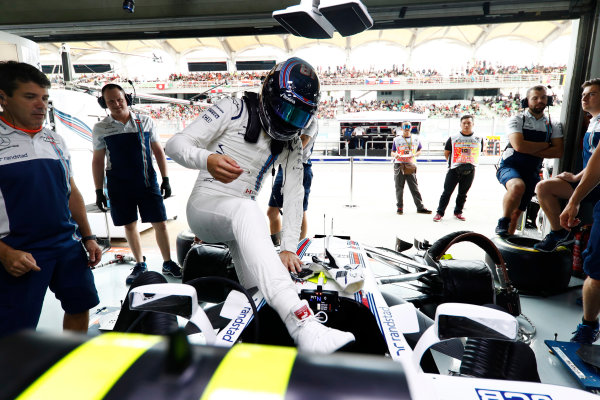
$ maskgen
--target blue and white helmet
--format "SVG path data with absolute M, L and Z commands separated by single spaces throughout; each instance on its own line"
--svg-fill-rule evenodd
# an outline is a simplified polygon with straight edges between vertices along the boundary
M 264 129 L 273 139 L 287 141 L 300 134 L 301 130 L 308 126 L 313 116 L 317 110 L 320 97 L 320 86 L 318 77 L 313 67 L 304 60 L 297 58 L 291 58 L 276 65 L 267 75 L 263 83 L 259 101 L 259 115 Z

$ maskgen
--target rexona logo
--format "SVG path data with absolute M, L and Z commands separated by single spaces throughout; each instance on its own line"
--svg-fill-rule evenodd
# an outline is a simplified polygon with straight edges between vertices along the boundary
M 475 388 L 476 391 L 480 400 L 552 400 L 552 397 L 550 395 L 540 394 L 534 394 L 518 392 L 507 391 L 503 391 L 488 389 L 479 389 Z

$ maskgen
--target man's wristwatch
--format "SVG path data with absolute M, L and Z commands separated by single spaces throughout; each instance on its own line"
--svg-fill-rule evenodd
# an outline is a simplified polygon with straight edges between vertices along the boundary
M 96 235 L 88 235 L 90 236 L 85 236 L 82 238 L 82 242 L 85 242 L 89 240 L 93 240 L 96 241 L 97 239 Z

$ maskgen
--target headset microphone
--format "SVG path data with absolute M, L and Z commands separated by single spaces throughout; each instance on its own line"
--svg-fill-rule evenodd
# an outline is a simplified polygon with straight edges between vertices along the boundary
M 137 98 L 136 89 L 132 81 L 131 80 L 127 80 L 127 81 L 132 87 L 134 92 L 134 96 L 131 102 L 131 105 L 135 104 L 134 103 L 135 98 Z

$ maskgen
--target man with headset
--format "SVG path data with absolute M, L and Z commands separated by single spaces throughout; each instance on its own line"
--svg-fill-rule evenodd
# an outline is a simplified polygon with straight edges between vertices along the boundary
M 132 272 L 126 279 L 126 284 L 131 284 L 136 277 L 145 272 L 147 268 L 142 252 L 140 235 L 137 229 L 138 209 L 143 222 L 150 222 L 154 228 L 157 242 L 163 259 L 162 273 L 181 278 L 181 268 L 171 259 L 169 238 L 166 223 L 166 211 L 162 200 L 172 195 L 167 172 L 166 157 L 156 134 L 154 124 L 150 117 L 132 113 L 129 108 L 132 104 L 132 97 L 117 84 L 108 84 L 103 87 L 98 101 L 101 107 L 110 110 L 110 115 L 93 127 L 93 154 L 92 169 L 97 198 L 96 203 L 102 211 L 106 211 L 107 201 L 103 191 L 105 164 L 106 157 L 106 181 L 111 215 L 115 226 L 124 226 L 126 238 L 136 262 Z M 153 153 L 162 176 L 162 183 L 159 189 L 156 174 L 152 165 Z
M 510 118 L 507 124 L 509 143 L 502 156 L 496 176 L 500 183 L 505 187 L 507 191 L 503 199 L 503 215 L 499 220 L 495 231 L 497 235 L 504 237 L 514 234 L 517 222 L 522 213 L 527 207 L 534 194 L 536 184 L 540 181 L 539 172 L 544 158 L 560 158 L 563 153 L 563 135 L 560 123 L 551 122 L 550 117 L 544 116 L 544 109 L 551 104 L 551 99 L 547 95 L 545 86 L 538 85 L 528 89 L 526 97 L 522 102 L 524 112 Z
M 43 126 L 48 104 L 50 82 L 40 70 L 29 64 L 10 61 L 0 63 L 0 150 L 0 246 L 0 336 L 23 329 L 36 329 L 48 287 L 54 293 L 64 311 L 63 329 L 87 332 L 90 309 L 100 303 L 90 267 L 101 261 L 102 253 L 88 223 L 84 201 L 74 181 L 70 154 L 62 137 Z
M 301 272 L 302 263 L 296 254 L 302 217 L 303 178 L 301 130 L 308 126 L 317 110 L 320 94 L 319 80 L 313 67 L 301 59 L 291 58 L 275 66 L 266 76 L 259 96 L 247 92 L 242 99 L 226 97 L 210 108 L 185 129 L 171 138 L 166 144 L 166 153 L 177 162 L 186 167 L 200 170 L 187 206 L 187 215 L 189 226 L 196 236 L 206 242 L 223 242 L 229 246 L 240 283 L 246 287 L 258 287 L 271 307 L 277 312 L 300 351 L 307 352 L 330 353 L 353 341 L 355 337 L 350 333 L 326 327 L 315 317 L 306 300 L 301 300 L 289 272 Z M 267 173 L 275 168 L 279 163 L 284 171 L 285 181 L 283 185 L 283 229 L 279 256 L 272 243 L 264 215 L 255 201 Z

